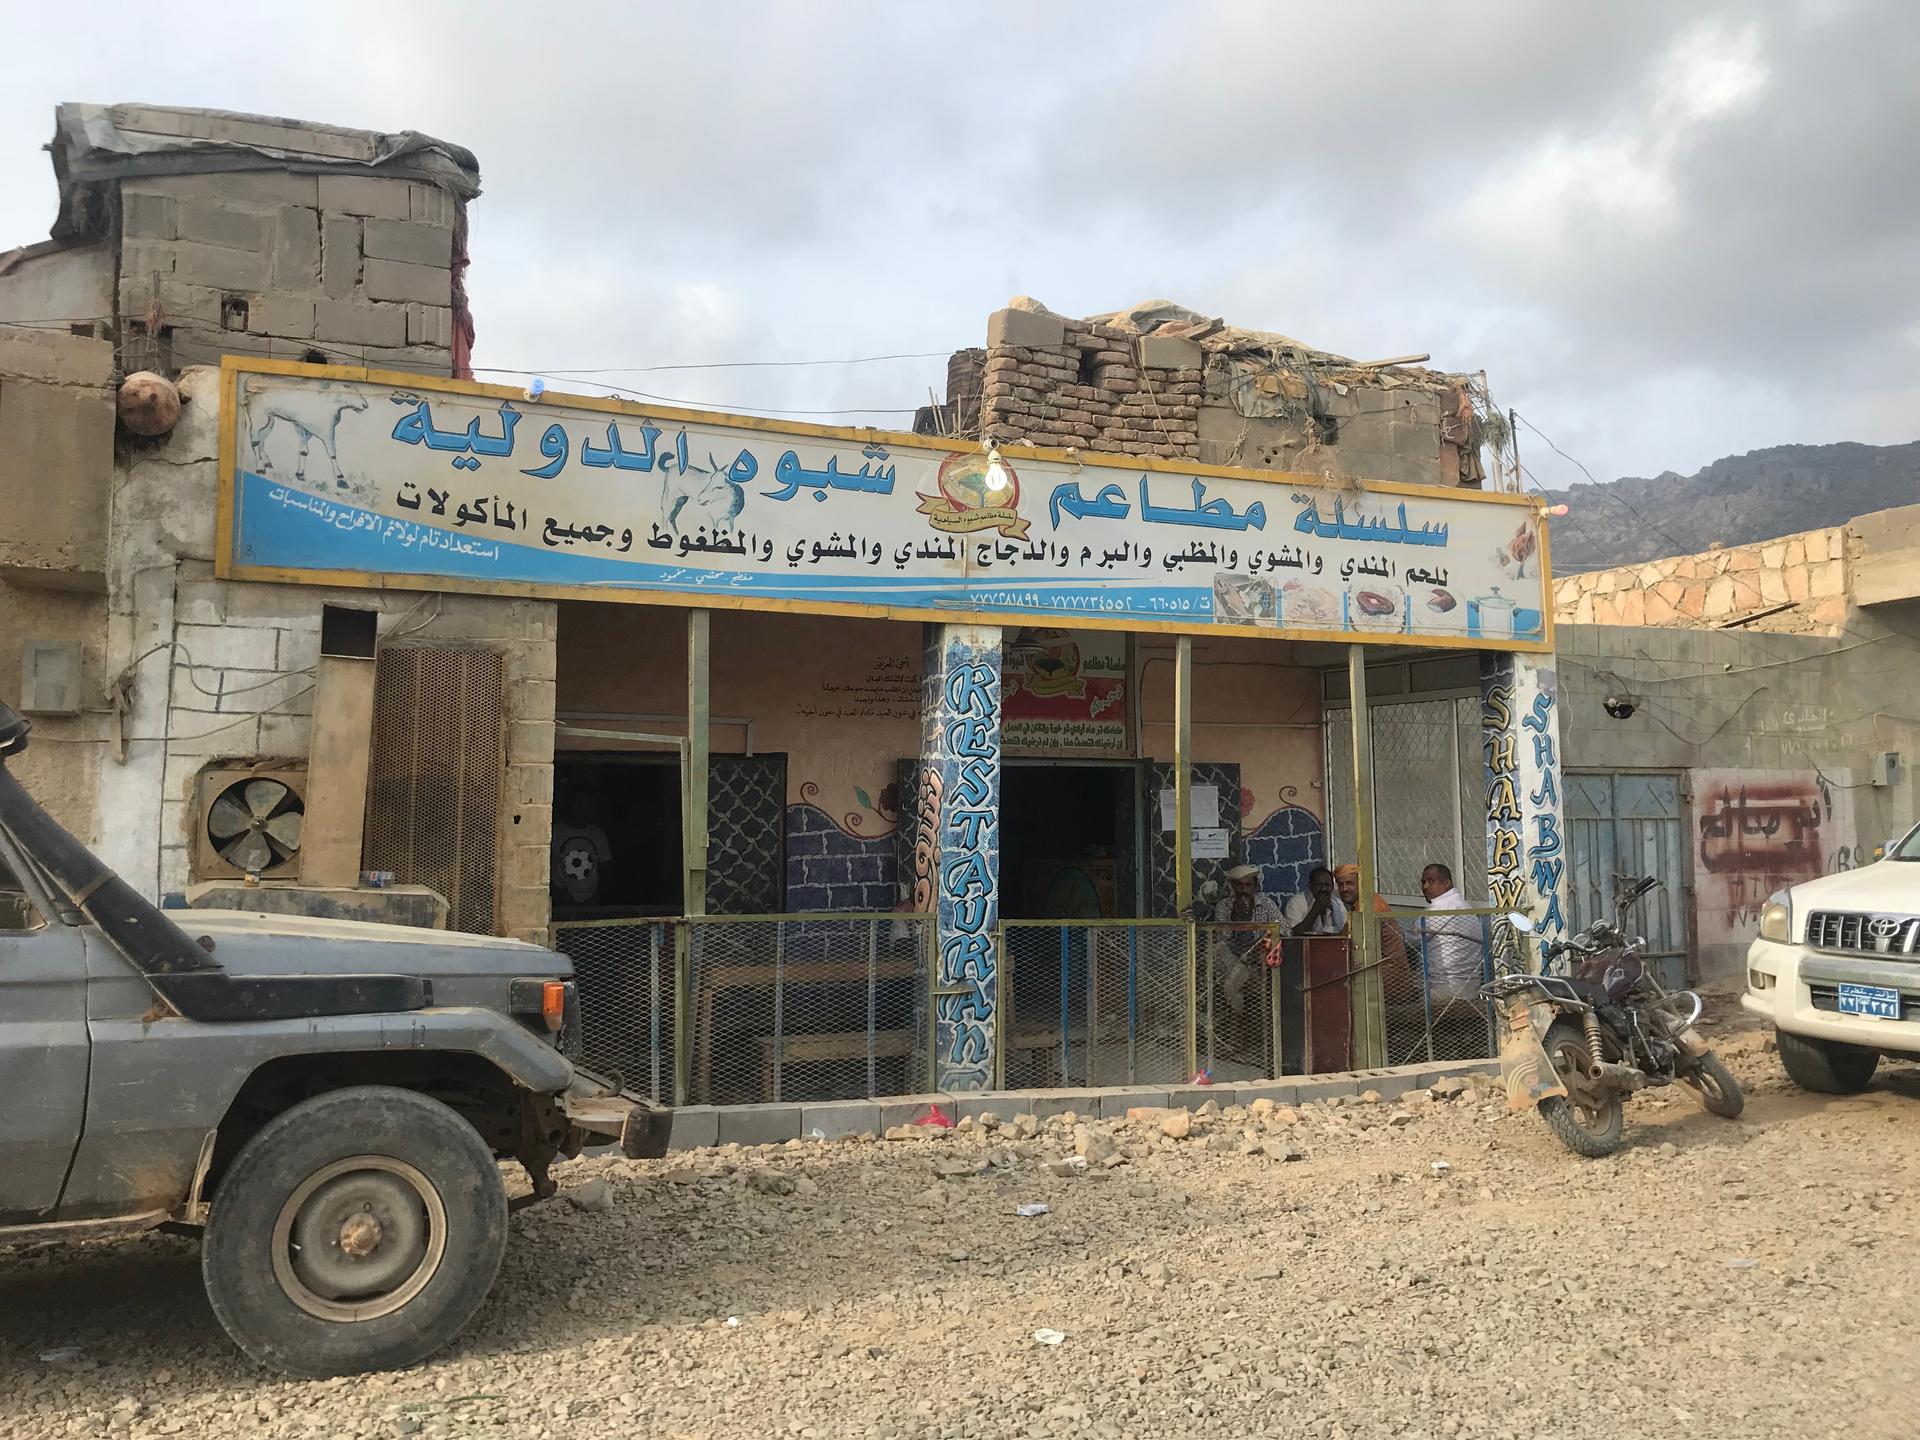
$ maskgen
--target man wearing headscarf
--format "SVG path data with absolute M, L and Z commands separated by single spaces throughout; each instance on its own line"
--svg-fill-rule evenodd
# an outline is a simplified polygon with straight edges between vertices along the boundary
M 1231 1013 L 1238 1015 L 1244 1010 L 1246 990 L 1273 939 L 1279 935 L 1284 922 L 1280 906 L 1260 889 L 1261 871 L 1254 865 L 1240 864 L 1225 871 L 1229 891 L 1216 902 L 1212 918 L 1218 923 L 1276 927 L 1266 931 L 1250 930 L 1228 934 L 1227 943 L 1234 959 L 1220 983 Z

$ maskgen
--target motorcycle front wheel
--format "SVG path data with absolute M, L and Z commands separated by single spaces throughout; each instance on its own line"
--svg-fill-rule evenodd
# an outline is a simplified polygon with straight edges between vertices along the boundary
M 1692 1070 L 1682 1078 L 1694 1092 L 1709 1113 L 1728 1119 L 1738 1118 L 1744 1107 L 1744 1094 L 1737 1080 L 1715 1053 L 1710 1051 L 1694 1060 Z
M 1622 1144 L 1624 1124 L 1623 1098 L 1616 1092 L 1601 1092 L 1605 1098 L 1592 1103 L 1577 1096 L 1596 1094 L 1595 1088 L 1584 1078 L 1589 1055 L 1584 1030 L 1563 1020 L 1550 1026 L 1543 1045 L 1559 1079 L 1570 1090 L 1567 1097 L 1550 1096 L 1539 1103 L 1540 1114 L 1557 1138 L 1572 1152 L 1590 1158 L 1602 1158 L 1615 1152 Z

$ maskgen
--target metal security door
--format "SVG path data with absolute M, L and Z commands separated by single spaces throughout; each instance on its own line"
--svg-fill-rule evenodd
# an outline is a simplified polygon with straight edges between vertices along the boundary
M 1613 920 L 1616 888 L 1621 875 L 1653 875 L 1664 883 L 1637 903 L 1629 921 L 1630 932 L 1647 936 L 1647 957 L 1662 983 L 1677 988 L 1688 983 L 1688 847 L 1685 840 L 1684 798 L 1678 774 L 1573 772 L 1569 774 L 1566 817 L 1571 830 L 1570 925 L 1581 929 L 1597 919 Z

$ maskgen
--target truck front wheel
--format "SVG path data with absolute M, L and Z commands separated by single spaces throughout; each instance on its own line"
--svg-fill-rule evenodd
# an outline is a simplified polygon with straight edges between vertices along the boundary
M 507 1238 L 507 1201 L 498 1167 L 487 1145 L 467 1121 L 436 1100 L 398 1088 L 367 1086 L 330 1092 L 296 1105 L 269 1122 L 241 1149 L 213 1196 L 202 1252 L 203 1278 L 215 1314 L 231 1338 L 256 1361 L 287 1373 L 316 1377 L 407 1367 L 454 1339 L 485 1300 L 502 1262 Z
M 1872 1080 L 1880 1059 L 1877 1051 L 1839 1042 L 1776 1031 L 1777 1046 L 1782 1064 L 1789 1078 L 1801 1089 L 1822 1094 L 1853 1094 L 1864 1090 Z

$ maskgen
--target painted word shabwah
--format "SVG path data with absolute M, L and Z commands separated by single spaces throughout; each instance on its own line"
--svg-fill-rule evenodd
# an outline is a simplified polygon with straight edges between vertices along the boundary
M 1087 628 L 1291 633 L 1403 643 L 1408 636 L 1487 649 L 1544 649 L 1548 608 L 1542 521 L 1527 501 L 1391 484 L 1332 488 L 1298 477 L 1011 449 L 1004 455 L 966 442 L 643 407 L 591 397 L 533 399 L 498 386 L 231 359 L 226 364 L 221 573 L 241 578 L 484 590 L 980 620 L 1068 623 Z

